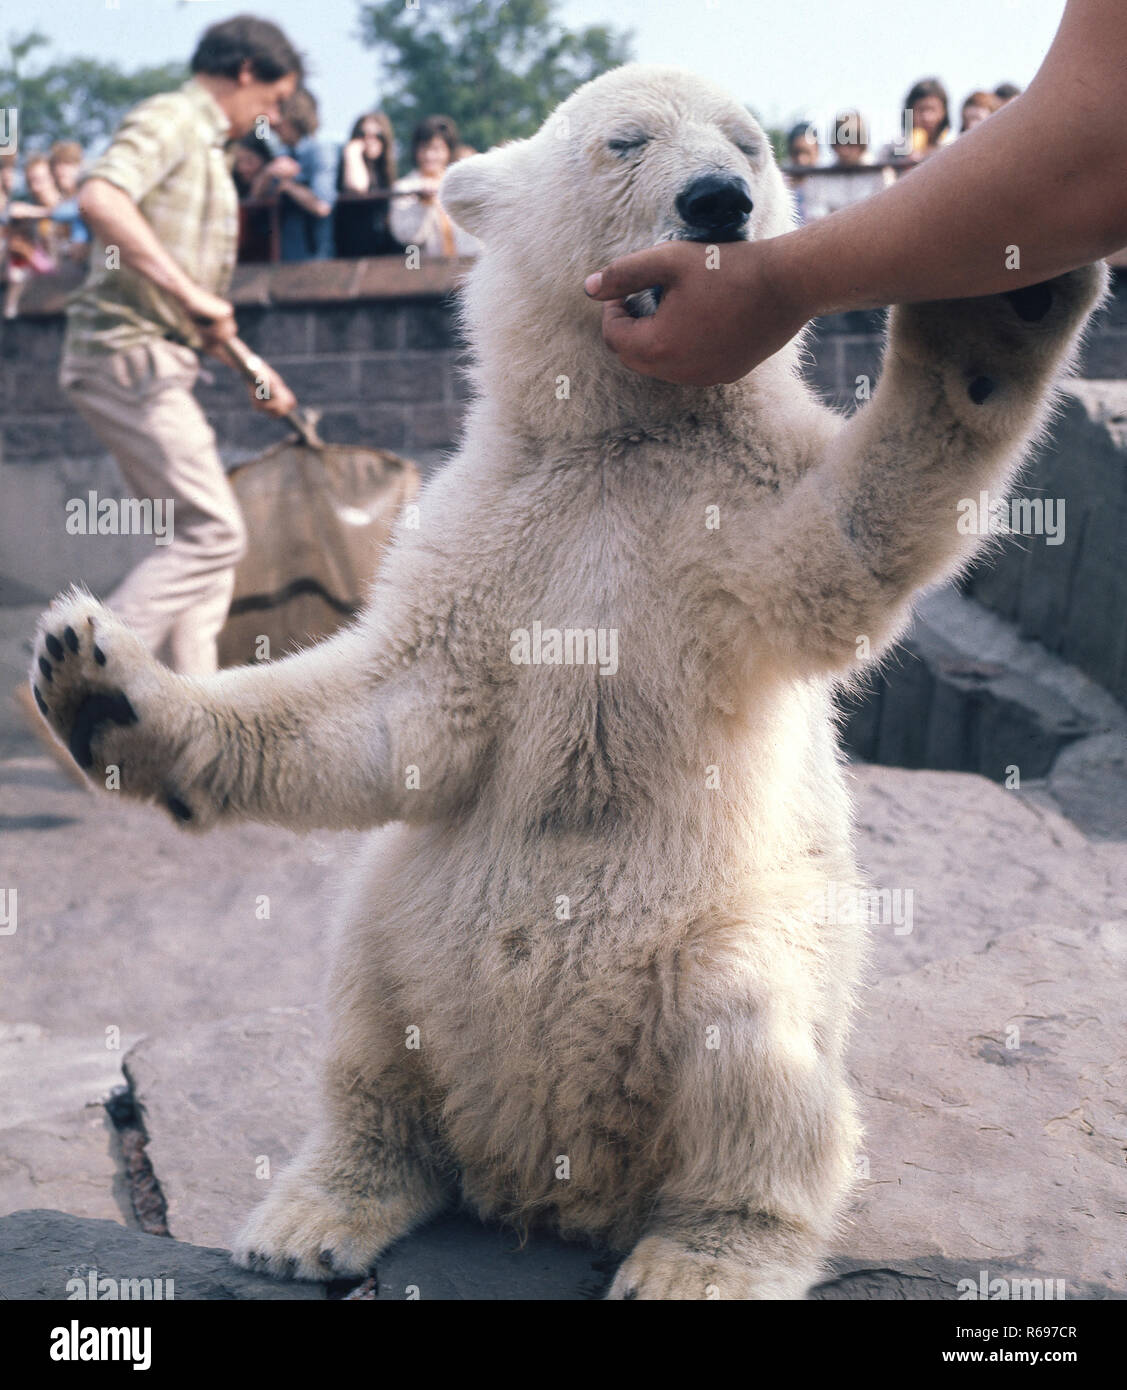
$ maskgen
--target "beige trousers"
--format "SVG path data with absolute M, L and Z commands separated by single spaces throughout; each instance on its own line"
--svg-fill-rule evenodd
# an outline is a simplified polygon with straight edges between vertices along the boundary
M 132 497 L 170 500 L 174 503 L 172 543 L 158 547 L 132 570 L 109 597 L 106 603 L 136 630 L 155 655 L 166 657 L 174 671 L 201 676 L 217 670 L 217 637 L 225 621 L 233 591 L 235 566 L 245 551 L 246 535 L 242 515 L 219 456 L 214 434 L 192 392 L 200 367 L 194 351 L 160 338 L 129 349 L 91 357 L 64 356 L 58 380 L 73 404 L 116 460 Z

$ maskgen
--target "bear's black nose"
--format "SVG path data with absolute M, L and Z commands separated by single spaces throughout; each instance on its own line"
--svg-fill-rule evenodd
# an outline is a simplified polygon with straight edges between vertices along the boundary
M 743 178 L 707 175 L 694 180 L 676 197 L 676 210 L 685 223 L 718 239 L 725 237 L 733 238 L 740 235 L 753 206 L 748 187 Z

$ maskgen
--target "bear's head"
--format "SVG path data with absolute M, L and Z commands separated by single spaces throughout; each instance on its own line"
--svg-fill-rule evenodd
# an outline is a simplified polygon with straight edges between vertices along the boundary
M 713 244 L 778 235 L 793 226 L 793 206 L 764 131 L 746 108 L 716 85 L 678 68 L 625 65 L 588 82 L 563 102 L 535 135 L 462 160 L 447 170 L 439 197 L 455 221 L 482 241 L 484 249 L 467 280 L 463 296 L 463 318 L 478 361 L 478 382 L 485 394 L 531 392 L 534 410 L 542 387 L 597 370 L 602 386 L 633 398 L 643 389 L 637 377 L 630 381 L 600 342 L 601 307 L 583 294 L 583 278 L 615 257 L 673 238 Z M 641 313 L 656 302 L 648 295 L 636 297 Z

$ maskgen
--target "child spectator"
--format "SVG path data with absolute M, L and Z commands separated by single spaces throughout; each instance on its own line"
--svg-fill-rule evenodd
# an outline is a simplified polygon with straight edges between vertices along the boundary
M 966 133 L 1000 108 L 1004 103 L 996 94 L 985 91 L 977 91 L 970 94 L 965 100 L 961 109 L 961 121 L 960 134 Z
M 373 111 L 358 118 L 341 153 L 336 180 L 337 200 L 334 210 L 334 234 L 337 257 L 347 258 L 391 254 L 402 250 L 388 229 L 389 203 L 386 198 L 373 200 L 373 195 L 389 193 L 396 180 L 396 164 L 392 124 L 384 112 Z
M 50 171 L 60 198 L 51 211 L 51 220 L 55 228 L 55 246 L 60 253 L 76 259 L 83 259 L 89 251 L 90 234 L 79 214 L 77 193 L 84 155 L 81 145 L 72 141 L 60 141 L 53 145 L 48 156 Z
M 425 118 L 415 129 L 412 140 L 412 156 L 415 167 L 412 173 L 396 181 L 392 189 L 398 196 L 392 200 L 389 222 L 392 235 L 405 246 L 417 245 L 427 256 L 475 255 L 480 249 L 480 242 L 457 226 L 441 206 L 437 194 L 442 175 L 453 160 L 460 141 L 456 125 L 449 117 L 437 115 Z
M 332 254 L 332 212 L 335 199 L 334 175 L 335 161 L 331 152 L 313 138 L 320 126 L 316 99 L 304 88 L 300 88 L 282 104 L 280 118 L 274 129 L 283 147 L 283 153 L 269 164 L 266 170 L 280 199 L 281 260 L 288 261 L 329 258 Z
M 896 179 L 891 169 L 866 167 L 871 164 L 867 126 L 859 111 L 851 110 L 837 114 L 834 122 L 832 140 L 835 163 L 827 169 L 812 168 L 793 177 L 798 209 L 803 222 L 814 221 L 879 192 Z
M 796 124 L 789 132 L 787 138 L 787 156 L 790 164 L 801 167 L 813 167 L 818 164 L 820 156 L 819 144 L 813 125 L 807 122 Z
M 805 122 L 794 125 L 788 133 L 786 142 L 788 166 L 785 176 L 788 185 L 794 196 L 795 206 L 800 222 L 805 223 L 826 215 L 820 203 L 816 184 L 811 185 L 811 176 L 805 172 L 817 166 L 820 156 L 820 151 L 816 133 L 812 123 Z

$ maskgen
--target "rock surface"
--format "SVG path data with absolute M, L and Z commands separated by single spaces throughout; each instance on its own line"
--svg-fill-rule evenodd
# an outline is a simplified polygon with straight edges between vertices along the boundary
M 1127 1114 L 1127 1008 L 1121 986 L 1127 961 L 1127 933 L 1120 923 L 1084 932 L 1049 926 L 999 936 L 978 953 L 943 961 L 879 982 L 866 996 L 850 1059 L 868 1134 L 862 1157 L 868 1168 L 845 1245 L 849 1257 L 876 1265 L 941 1257 L 952 1262 L 959 1278 L 977 1279 L 980 1269 L 1065 1281 L 1071 1290 L 1094 1285 L 1127 1297 Z
M 323 1297 L 325 1293 L 237 1273 L 211 1245 L 225 1245 L 269 1180 L 255 1176 L 260 1157 L 276 1173 L 305 1131 L 318 1082 L 315 1010 L 334 881 L 353 836 L 302 838 L 258 826 L 197 839 L 181 834 L 152 810 L 84 795 L 66 785 L 43 758 L 20 755 L 0 768 L 0 886 L 20 889 L 19 930 L 0 939 L 5 1017 L 37 1021 L 7 1030 L 0 1057 L 0 1295 L 46 1297 L 64 1267 L 95 1266 L 138 1278 L 150 1267 L 108 1237 L 149 1241 L 119 1224 L 131 1221 L 112 1133 L 96 1103 L 117 1080 L 124 1049 L 175 1240 L 160 1240 L 158 1261 L 185 1260 L 176 1297 Z M 1124 1186 L 1123 1071 L 1123 920 L 1127 858 L 1111 817 L 1095 842 L 1060 815 L 1050 787 L 1011 793 L 977 776 L 855 766 L 859 855 L 877 888 L 912 890 L 910 932 L 875 926 L 873 982 L 858 1020 L 852 1062 L 864 1100 L 869 1175 L 819 1298 L 953 1298 L 961 1278 L 1065 1278 L 1070 1297 L 1123 1296 Z M 598 1298 L 615 1266 L 605 1253 L 544 1240 L 519 1249 L 510 1234 L 452 1214 L 413 1234 L 379 1262 L 380 1298 Z M 1 1213 L 46 1204 L 99 1223 L 46 1214 L 3 1217 Z M 1079 755 L 1059 773 L 1082 788 L 1090 767 Z M 106 1028 L 120 1028 L 122 1053 L 106 1049 Z M 270 897 L 270 918 L 255 916 L 259 894 Z
M 31 1209 L 0 1218 L 0 1296 L 10 1300 L 62 1300 L 68 1297 L 68 1281 L 81 1278 L 89 1289 L 89 1272 L 119 1281 L 162 1280 L 161 1291 L 166 1297 L 171 1279 L 173 1300 L 304 1300 L 325 1298 L 324 1286 L 305 1283 L 285 1283 L 237 1269 L 226 1251 L 207 1249 L 126 1229 L 107 1221 L 84 1219 L 52 1210 Z
M 51 1036 L 37 1024 L 0 1025 L 0 1214 L 33 1205 L 59 1206 L 76 1216 L 104 1218 L 127 1224 L 131 1219 L 131 1205 L 123 1178 L 117 1136 L 102 1102 L 115 1085 L 120 1084 L 123 1050 L 107 1049 L 106 1039 Z M 136 1039 L 128 1036 L 119 1041 L 126 1050 Z
M 1039 803 L 974 775 L 856 765 L 852 770 L 856 803 L 857 846 L 860 859 L 875 887 L 913 893 L 911 931 L 899 934 L 894 925 L 873 925 L 874 967 L 878 976 L 904 973 L 929 962 L 978 950 L 1003 933 L 1034 927 L 1066 926 L 1083 930 L 1092 924 L 1127 920 L 1127 852 L 1122 844 L 1094 846 L 1050 804 Z

